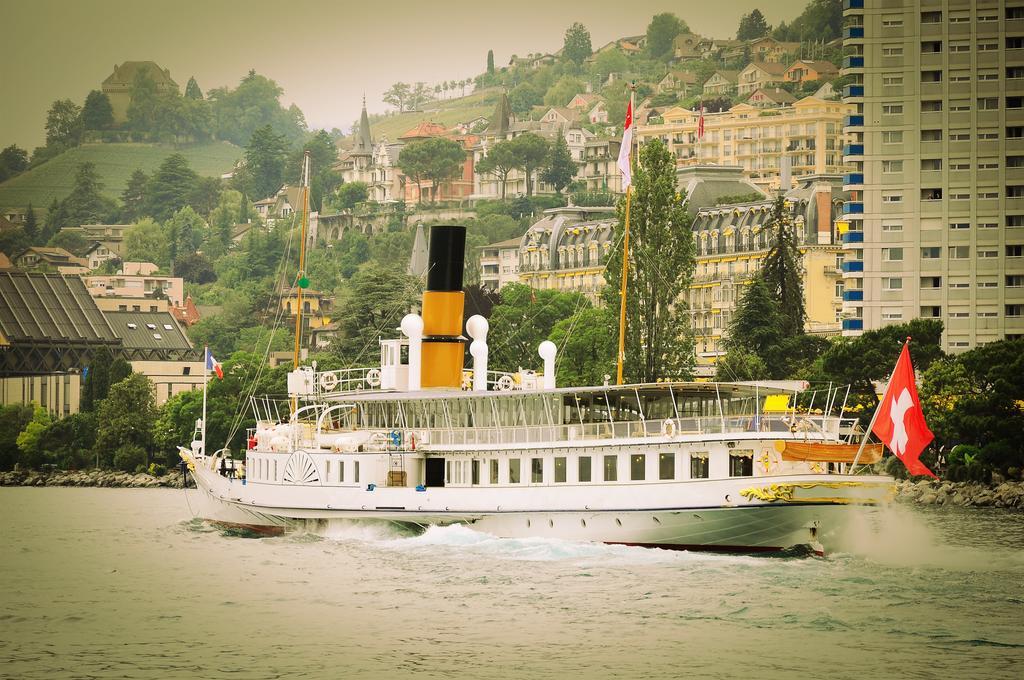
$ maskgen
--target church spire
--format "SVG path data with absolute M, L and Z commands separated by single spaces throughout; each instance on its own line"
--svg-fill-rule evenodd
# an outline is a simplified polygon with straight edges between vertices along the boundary
M 503 137 L 507 134 L 509 128 L 511 117 L 511 108 L 508 99 L 507 94 L 503 91 L 490 120 L 487 128 L 485 132 L 496 136 Z
M 371 153 L 372 149 L 372 141 L 370 132 L 370 128 L 364 94 L 358 134 L 355 146 L 355 152 Z

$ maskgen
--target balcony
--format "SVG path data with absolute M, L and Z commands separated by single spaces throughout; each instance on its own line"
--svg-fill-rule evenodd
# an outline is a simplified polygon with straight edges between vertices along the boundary
M 851 162 L 846 158 L 851 157 L 861 157 L 864 153 L 864 144 L 849 144 L 843 148 L 842 154 L 844 158 L 844 162 Z
M 842 322 L 842 327 L 843 331 L 863 331 L 863 319 L 844 319 Z
M 843 7 L 844 11 L 849 10 L 864 10 L 864 0 L 844 0 Z
M 841 240 L 843 244 L 860 243 L 864 243 L 864 235 L 863 231 L 848 231 L 844 233 L 843 232 Z
M 860 127 L 864 125 L 864 116 L 860 114 L 854 115 L 848 115 L 844 117 L 844 127 Z
M 843 69 L 858 69 L 864 67 L 864 57 L 860 55 L 852 55 L 844 58 L 843 61 Z
M 844 87 L 843 92 L 843 98 L 849 98 L 864 97 L 864 86 L 861 84 L 851 84 Z
M 858 201 L 846 201 L 843 206 L 843 214 L 863 214 L 864 210 L 863 202 Z
M 844 273 L 862 273 L 864 270 L 864 262 L 859 260 L 851 260 L 842 262 L 842 269 Z
M 863 173 L 849 173 L 844 176 L 844 186 L 855 185 L 864 185 L 864 177 Z
M 846 26 L 843 31 L 843 39 L 864 39 L 864 26 Z
M 847 290 L 843 292 L 842 300 L 845 302 L 852 302 L 863 301 L 864 297 L 863 290 Z

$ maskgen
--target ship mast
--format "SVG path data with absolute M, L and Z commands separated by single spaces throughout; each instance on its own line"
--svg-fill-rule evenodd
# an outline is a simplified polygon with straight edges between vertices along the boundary
M 306 149 L 303 161 L 301 185 L 302 189 L 302 212 L 301 217 L 299 265 L 295 285 L 297 305 L 296 310 L 296 316 L 295 337 L 293 359 L 293 368 L 299 368 L 302 332 L 303 290 L 310 284 L 305 274 L 305 267 L 308 221 L 309 213 L 309 185 L 310 163 L 310 152 Z

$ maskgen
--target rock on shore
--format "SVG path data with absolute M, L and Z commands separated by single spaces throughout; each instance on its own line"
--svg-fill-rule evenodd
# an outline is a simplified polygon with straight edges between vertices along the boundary
M 917 481 L 909 480 L 896 481 L 898 501 L 921 505 L 947 505 L 969 507 L 1024 508 L 1024 482 L 1016 481 L 1005 481 L 998 484 L 988 485 L 970 482 L 960 483 L 936 480 Z
M 0 486 L 60 486 L 83 487 L 132 488 L 182 488 L 182 474 L 176 470 L 157 477 L 146 473 L 131 473 L 108 470 L 56 471 L 12 471 L 0 472 Z M 191 489 L 195 487 L 194 481 L 189 477 L 188 484 Z

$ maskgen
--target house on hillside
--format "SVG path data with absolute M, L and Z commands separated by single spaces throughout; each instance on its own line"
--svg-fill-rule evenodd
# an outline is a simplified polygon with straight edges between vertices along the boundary
M 112 73 L 102 82 L 101 91 L 107 95 L 111 105 L 115 124 L 121 124 L 127 121 L 127 113 L 131 100 L 131 91 L 137 77 L 141 76 L 148 77 L 154 84 L 158 94 L 179 93 L 179 85 L 171 78 L 169 69 L 162 68 L 153 61 L 127 61 L 119 65 L 115 64 Z
M 748 52 L 752 61 L 760 62 L 781 63 L 787 55 L 799 53 L 800 47 L 800 42 L 782 42 L 768 36 L 755 39 L 738 44 L 723 52 L 726 60 L 733 60 L 743 58 Z
M 585 93 L 577 93 L 564 108 L 583 110 L 588 110 L 592 108 L 595 103 L 603 101 L 603 99 L 599 94 Z
M 580 118 L 580 111 L 574 109 L 562 107 L 552 107 L 539 119 L 545 123 L 568 126 L 577 123 Z
M 791 105 L 798 99 L 789 92 L 780 88 L 763 88 L 757 90 L 747 99 L 747 103 L 757 108 L 771 108 Z
M 784 73 L 784 80 L 787 82 L 801 83 L 807 81 L 816 81 L 833 79 L 839 76 L 839 70 L 832 62 L 824 61 L 796 60 Z
M 737 92 L 741 97 L 751 94 L 758 89 L 781 85 L 784 81 L 785 66 L 779 63 L 771 62 L 752 62 L 739 73 L 737 85 Z
M 480 137 L 471 134 L 463 135 L 447 128 L 439 123 L 424 121 L 400 136 L 398 141 L 404 145 L 437 137 L 446 138 L 459 144 L 465 150 L 465 156 L 459 176 L 436 187 L 428 179 L 418 183 L 403 175 L 399 178 L 404 184 L 404 199 L 408 205 L 428 200 L 460 200 L 468 197 L 472 194 L 475 180 L 473 150 Z
M 657 92 L 661 94 L 668 93 L 677 93 L 684 97 L 696 92 L 698 85 L 697 75 L 694 72 L 675 70 L 666 74 L 656 85 Z
M 94 241 L 89 247 L 84 256 L 87 262 L 87 265 L 90 271 L 98 268 L 105 262 L 119 258 L 119 254 L 110 249 L 108 246 L 98 241 Z
M 87 266 L 87 260 L 77 257 L 65 249 L 57 247 L 42 247 L 34 246 L 25 249 L 18 253 L 13 259 L 15 266 L 24 270 L 58 270 L 64 267 L 70 267 L 83 268 Z
M 700 59 L 704 57 L 704 53 L 703 44 L 707 41 L 702 36 L 692 33 L 680 33 L 673 41 L 673 59 L 678 62 Z
M 729 70 L 716 70 L 703 84 L 703 95 L 715 95 L 722 96 L 731 94 L 736 90 L 738 79 L 738 72 Z
M 71 233 L 80 235 L 87 242 L 97 242 L 117 257 L 122 256 L 125 233 L 134 225 L 126 224 L 87 224 L 76 226 L 68 226 L 61 229 L 61 233 Z

